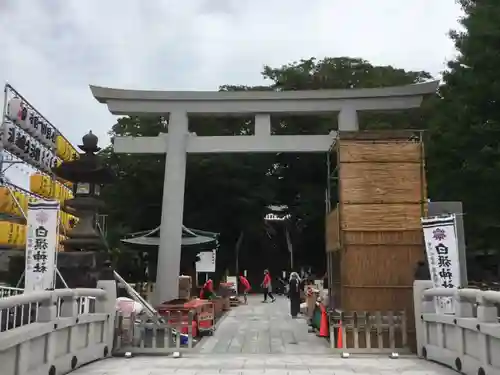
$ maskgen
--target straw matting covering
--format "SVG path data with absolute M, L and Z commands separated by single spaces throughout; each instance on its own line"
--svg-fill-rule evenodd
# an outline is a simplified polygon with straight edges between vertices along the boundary
M 421 144 L 410 141 L 401 141 L 397 140 L 383 141 L 363 141 L 365 140 L 356 141 L 352 140 L 346 141 L 338 140 L 339 163 L 346 163 L 406 163 L 404 164 L 412 163 L 421 164 Z
M 341 226 L 341 230 L 356 231 L 377 231 L 396 230 L 400 231 L 411 230 L 421 230 L 421 221 L 420 223 L 421 208 L 421 204 L 341 204 L 341 215 L 342 219 Z
M 423 146 L 419 141 L 404 134 L 372 133 L 363 135 L 342 133 L 336 143 L 339 177 L 339 205 L 327 216 L 326 245 L 327 252 L 339 252 L 340 284 L 341 308 L 347 311 L 385 311 L 406 310 L 408 314 L 408 329 L 410 334 L 413 326 L 412 287 L 415 264 L 424 257 L 421 223 L 420 218 L 426 213 L 426 191 Z
M 343 203 L 353 204 L 354 203 L 415 203 L 420 204 L 422 200 L 422 188 L 421 184 L 422 174 L 421 165 L 416 163 L 397 162 L 393 163 L 386 162 L 384 163 L 345 163 L 341 164 L 339 172 L 340 182 L 340 187 L 342 194 L 341 198 Z

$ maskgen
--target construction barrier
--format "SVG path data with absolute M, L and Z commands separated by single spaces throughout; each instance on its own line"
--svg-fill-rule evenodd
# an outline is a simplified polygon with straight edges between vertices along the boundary
M 358 354 L 379 354 L 383 353 L 390 354 L 394 353 L 407 354 L 411 351 L 408 342 L 406 319 L 406 311 L 399 311 L 345 312 L 337 310 L 329 312 L 330 345 L 333 350 L 343 353 Z

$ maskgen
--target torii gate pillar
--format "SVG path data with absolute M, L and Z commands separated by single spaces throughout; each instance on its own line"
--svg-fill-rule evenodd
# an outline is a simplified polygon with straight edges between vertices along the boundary
M 420 107 L 423 95 L 434 93 L 438 86 L 438 81 L 428 83 L 396 87 L 359 89 L 272 92 L 268 91 L 226 92 L 183 92 L 124 90 L 91 86 L 92 93 L 99 102 L 106 103 L 110 112 L 116 115 L 169 115 L 168 134 L 162 133 L 155 137 L 116 137 L 114 141 L 114 152 L 121 153 L 154 154 L 167 153 L 166 158 L 157 275 L 154 304 L 178 298 L 178 279 L 180 267 L 186 165 L 187 153 L 320 152 L 325 153 L 330 150 L 336 137 L 336 132 L 325 135 L 295 135 L 281 136 L 271 135 L 271 114 L 278 113 L 301 114 L 319 114 L 338 111 L 338 131 L 358 131 L 357 112 L 365 110 L 391 110 Z M 255 115 L 255 136 L 228 136 L 198 137 L 188 132 L 188 114 L 226 114 Z
M 156 304 L 178 298 L 178 278 L 180 271 L 182 232 L 187 154 L 186 150 L 188 131 L 188 117 L 186 112 L 171 112 L 169 120 L 169 133 L 165 140 L 168 151 L 166 157 L 164 179 L 164 187 L 162 201 L 162 209 L 160 231 L 160 242 L 157 265 L 156 287 L 154 297 Z

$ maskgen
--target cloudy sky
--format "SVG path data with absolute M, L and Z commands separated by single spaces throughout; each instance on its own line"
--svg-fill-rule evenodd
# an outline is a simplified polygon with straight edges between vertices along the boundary
M 436 75 L 444 69 L 446 60 L 454 55 L 454 49 L 447 36 L 448 29 L 456 28 L 460 10 L 453 0 L 178 0 L 37 0 L 0 0 L 0 82 L 9 82 L 74 143 L 78 143 L 82 135 L 91 129 L 99 136 L 104 146 L 108 141 L 107 132 L 114 123 L 114 117 L 92 98 L 88 84 L 116 87 L 173 90 L 216 90 L 221 84 L 262 84 L 260 73 L 263 64 L 277 66 L 303 58 L 347 56 L 364 58 L 375 64 L 390 64 L 404 69 L 426 70 Z M 13 180 L 26 185 L 27 178 L 18 167 Z

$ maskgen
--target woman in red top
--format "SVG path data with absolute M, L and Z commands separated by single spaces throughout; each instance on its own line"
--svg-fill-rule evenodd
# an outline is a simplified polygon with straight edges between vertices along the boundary
M 247 304 L 247 297 L 248 293 L 251 289 L 251 286 L 248 280 L 244 275 L 240 275 L 239 278 L 241 283 L 244 288 L 243 289 L 244 303 Z
M 213 288 L 213 282 L 210 278 L 209 280 L 207 280 L 205 284 L 204 284 L 200 293 L 200 299 L 204 299 L 208 300 L 214 298 L 215 296 L 215 294 Z
M 268 270 L 266 269 L 264 272 L 264 279 L 261 285 L 263 288 L 264 298 L 263 303 L 267 302 L 267 297 L 269 296 L 270 297 L 272 302 L 275 302 L 275 298 L 272 294 L 272 280 Z

